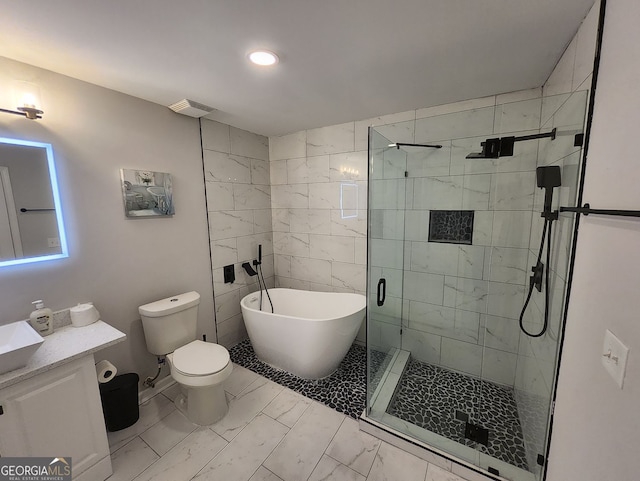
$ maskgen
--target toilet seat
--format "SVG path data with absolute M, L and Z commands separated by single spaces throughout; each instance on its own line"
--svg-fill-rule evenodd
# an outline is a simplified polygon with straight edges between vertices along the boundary
M 177 349 L 167 356 L 171 370 L 171 375 L 177 382 L 190 387 L 204 387 L 223 382 L 232 372 L 232 365 L 228 351 L 221 345 L 195 340 Z
M 195 340 L 179 348 L 174 351 L 172 361 L 174 368 L 184 375 L 191 376 L 205 376 L 217 373 L 223 369 L 229 363 L 230 359 L 229 353 L 224 347 L 214 343 L 209 343 L 198 340 Z

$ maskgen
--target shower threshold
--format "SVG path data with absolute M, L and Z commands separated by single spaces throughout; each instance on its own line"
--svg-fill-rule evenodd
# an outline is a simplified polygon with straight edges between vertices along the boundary
M 409 352 L 397 349 L 393 355 L 371 399 L 369 414 L 361 416 L 361 429 L 368 432 L 368 427 L 377 425 L 399 436 L 421 445 L 426 449 L 449 458 L 453 455 L 456 461 L 486 470 L 493 468 L 506 478 L 521 481 L 535 480 L 535 475 L 528 470 L 523 439 L 513 394 L 508 388 L 453 371 L 411 359 Z M 490 431 L 487 445 L 465 438 L 465 429 L 470 426 L 485 426 Z

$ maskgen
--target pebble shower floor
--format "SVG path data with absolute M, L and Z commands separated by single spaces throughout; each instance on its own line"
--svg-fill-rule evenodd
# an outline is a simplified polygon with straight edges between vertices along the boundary
M 528 470 L 525 445 L 513 389 L 436 366 L 410 359 L 387 412 L 392 415 L 447 438 L 465 445 L 522 469 Z M 465 438 L 465 421 L 459 419 L 460 414 L 468 416 L 469 422 L 489 430 L 488 445 L 480 444 Z
M 366 349 L 362 346 L 353 344 L 336 371 L 328 377 L 320 380 L 306 380 L 284 371 L 276 369 L 259 360 L 256 355 L 249 340 L 245 340 L 229 349 L 230 356 L 232 361 L 275 382 L 353 418 L 357 419 L 365 409 L 366 403 Z
M 487 381 L 482 381 L 462 374 L 414 360 L 410 360 L 387 410 L 390 414 L 458 442 L 477 449 L 491 456 L 526 470 L 527 466 L 524 444 L 517 409 L 512 390 Z M 269 379 L 355 419 L 359 418 L 366 406 L 366 348 L 354 343 L 337 370 L 329 377 L 319 380 L 306 380 L 267 365 L 257 358 L 249 340 L 245 340 L 229 349 L 232 361 Z M 464 437 L 465 422 L 456 419 L 456 411 L 466 414 L 470 421 L 490 430 L 488 447 L 471 441 Z M 379 371 L 385 357 L 383 353 L 373 352 L 372 361 L 374 371 Z

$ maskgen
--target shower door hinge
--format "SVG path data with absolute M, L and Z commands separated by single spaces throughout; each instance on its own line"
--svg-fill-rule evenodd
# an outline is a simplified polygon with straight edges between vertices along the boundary
M 538 454 L 537 456 L 537 460 L 536 461 L 539 466 L 544 466 L 545 462 L 545 458 L 542 454 Z
M 405 171 L 404 173 L 404 177 L 408 177 L 408 171 Z

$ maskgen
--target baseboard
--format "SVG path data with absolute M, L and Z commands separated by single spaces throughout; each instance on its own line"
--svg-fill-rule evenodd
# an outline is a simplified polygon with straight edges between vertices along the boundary
M 171 386 L 176 382 L 170 374 L 156 382 L 155 387 L 149 387 L 139 392 L 138 399 L 140 405 Z
M 103 481 L 110 477 L 113 473 L 111 461 L 111 456 L 105 456 L 105 457 L 81 473 L 76 476 L 72 475 L 72 479 L 75 481 Z M 72 468 L 72 472 L 73 474 L 73 466 Z

